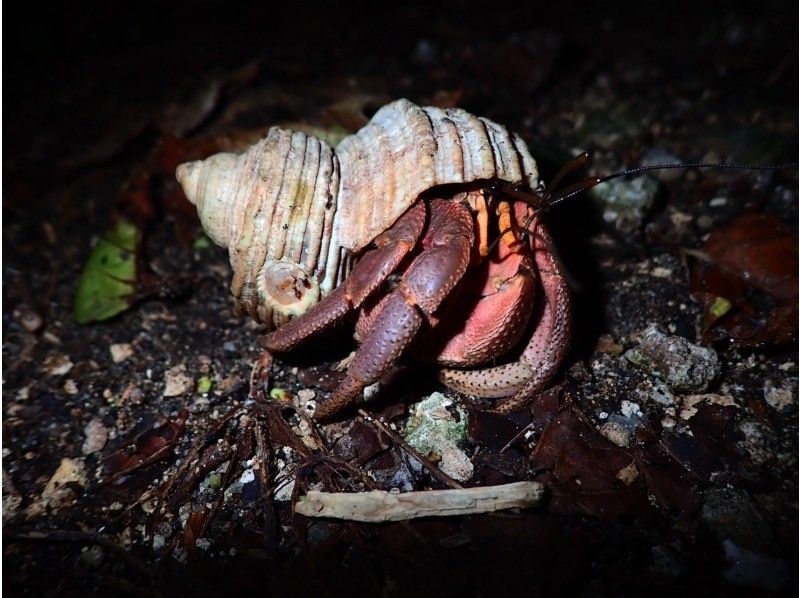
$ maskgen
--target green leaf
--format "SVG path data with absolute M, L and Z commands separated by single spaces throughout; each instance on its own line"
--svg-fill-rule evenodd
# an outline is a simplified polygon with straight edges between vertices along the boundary
M 196 238 L 193 243 L 193 249 L 198 250 L 208 249 L 211 245 L 211 240 L 204 234 L 202 234 Z
M 213 385 L 213 379 L 208 376 L 201 376 L 197 381 L 196 389 L 199 394 L 207 394 L 211 389 Z
M 139 243 L 140 233 L 136 226 L 126 221 L 118 221 L 116 225 L 101 236 L 88 259 L 80 278 L 73 308 L 75 320 L 81 324 L 108 319 L 129 308 L 133 299 L 136 283 L 136 253 Z
M 732 307 L 732 303 L 728 299 L 719 296 L 714 299 L 713 303 L 709 307 L 709 313 L 716 318 L 719 318 L 726 314 Z
M 285 402 L 291 400 L 291 393 L 287 390 L 280 388 L 273 388 L 270 392 L 270 396 L 273 400 Z

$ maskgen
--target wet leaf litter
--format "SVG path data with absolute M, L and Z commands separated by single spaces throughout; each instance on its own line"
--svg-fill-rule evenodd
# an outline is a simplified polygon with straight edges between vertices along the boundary
M 484 487 L 530 480 L 545 484 L 545 501 L 537 508 L 516 513 L 365 526 L 292 516 L 292 501 L 308 492 L 422 491 L 447 487 L 430 472 L 449 468 L 443 452 L 416 445 L 422 462 L 399 443 L 417 444 L 406 425 L 416 406 L 441 389 L 415 362 L 402 363 L 382 384 L 364 412 L 380 426 L 357 414 L 321 429 L 306 416 L 332 391 L 341 375 L 332 367 L 353 349 L 347 333 L 335 329 L 324 341 L 280 360 L 273 369 L 271 402 L 248 403 L 247 392 L 258 329 L 233 315 L 225 287 L 229 273 L 224 255 L 199 243 L 200 231 L 170 177 L 176 163 L 218 151 L 215 140 L 237 129 L 256 140 L 265 125 L 299 121 L 337 133 L 359 127 L 384 102 L 404 95 L 419 103 L 467 106 L 521 131 L 550 177 L 574 148 L 595 150 L 594 172 L 600 174 L 635 164 L 653 148 L 683 160 L 716 150 L 722 159 L 778 160 L 786 132 L 796 131 L 796 117 L 765 91 L 734 101 L 725 87 L 766 69 L 757 52 L 766 37 L 735 17 L 712 19 L 707 38 L 727 50 L 713 59 L 730 70 L 714 76 L 646 68 L 653 56 L 624 56 L 618 66 L 594 63 L 573 33 L 513 35 L 513 11 L 487 36 L 447 27 L 408 41 L 408 58 L 384 55 L 379 71 L 351 59 L 324 76 L 317 71 L 305 87 L 290 59 L 263 61 L 254 74 L 239 62 L 226 71 L 175 89 L 143 129 L 138 118 L 80 163 L 96 165 L 55 186 L 66 199 L 53 211 L 29 212 L 26 202 L 38 181 L 18 166 L 3 208 L 21 219 L 4 231 L 15 247 L 4 265 L 7 282 L 4 336 L 4 489 L 7 562 L 22 564 L 13 582 L 32 589 L 122 588 L 139 578 L 149 588 L 227 591 L 270 588 L 276 593 L 323 587 L 328 591 L 485 593 L 504 586 L 516 592 L 634 592 L 641 587 L 783 591 L 791 586 L 796 538 L 796 353 L 774 321 L 793 299 L 779 288 L 792 282 L 758 270 L 778 261 L 764 255 L 755 227 L 734 224 L 748 211 L 776 218 L 775 236 L 796 234 L 796 173 L 746 174 L 690 171 L 669 179 L 654 175 L 622 204 L 578 202 L 549 214 L 577 293 L 578 332 L 561 384 L 529 410 L 503 417 L 483 412 L 470 398 L 445 392 L 446 402 L 464 408 L 466 425 L 446 454 L 473 471 L 460 485 Z M 78 328 L 70 314 L 81 270 L 91 255 L 91 241 L 118 221 L 103 208 L 112 197 L 143 233 L 138 247 L 146 296 L 103 323 Z M 711 247 L 715 238 L 736 238 L 745 256 L 732 268 Z M 188 107 L 175 126 L 164 126 L 166 103 Z M 160 168 L 159 146 L 191 149 Z M 632 34 L 636 21 L 611 16 L 608 26 Z M 495 94 L 500 83 L 527 101 L 507 102 Z M 460 411 L 444 406 L 439 423 L 459 422 Z M 103 448 L 84 452 L 100 443 L 100 425 L 109 433 Z M 138 200 L 117 190 L 128 179 Z M 188 294 L 173 282 L 191 274 Z M 782 78 L 779 61 L 771 61 L 769 76 Z M 702 263 L 685 248 L 715 256 Z M 702 119 L 685 107 L 698 98 Z M 44 131 L 38 147 L 55 147 Z M 744 127 L 731 126 L 735 118 L 752 118 Z M 83 244 L 64 247 L 63 239 L 83 239 Z M 504 80 L 491 79 L 501 61 Z M 741 271 L 756 272 L 742 287 Z M 112 138 L 99 126 L 97 139 Z

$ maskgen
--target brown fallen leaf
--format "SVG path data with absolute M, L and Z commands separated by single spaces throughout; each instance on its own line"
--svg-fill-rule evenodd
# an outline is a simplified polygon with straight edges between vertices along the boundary
M 727 339 L 746 346 L 787 344 L 797 339 L 798 303 L 798 252 L 796 235 L 787 230 L 776 217 L 760 214 L 747 214 L 738 217 L 712 232 L 701 251 L 687 251 L 690 292 L 704 310 L 702 338 L 704 342 L 711 343 Z
M 612 521 L 627 514 L 646 518 L 650 508 L 642 484 L 637 484 L 627 475 L 625 481 L 619 477 L 620 472 L 631 466 L 633 459 L 631 452 L 614 444 L 597 431 L 586 419 L 575 406 L 568 403 L 554 414 L 551 420 L 542 433 L 531 457 L 534 468 L 545 470 L 537 479 L 545 484 L 552 493 L 550 509 L 556 513 L 588 515 Z
M 145 424 L 127 441 L 103 460 L 103 467 L 110 476 L 109 481 L 129 473 L 138 468 L 154 463 L 166 455 L 182 436 L 188 414 L 187 410 L 182 410 L 174 420 L 168 420 L 163 417 L 158 418 Z

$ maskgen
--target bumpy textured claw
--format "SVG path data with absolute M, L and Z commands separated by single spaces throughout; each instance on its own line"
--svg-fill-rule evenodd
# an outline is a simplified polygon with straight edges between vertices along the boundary
M 525 406 L 529 401 L 544 390 L 552 380 L 568 350 L 571 336 L 571 304 L 568 284 L 554 253 L 552 242 L 545 228 L 535 218 L 532 228 L 534 232 L 530 242 L 538 275 L 543 291 L 544 299 L 540 317 L 536 320 L 530 337 L 518 361 L 493 367 L 470 370 L 444 369 L 439 372 L 439 379 L 446 385 L 459 391 L 476 396 L 495 398 L 507 397 L 494 405 L 497 412 L 510 412 Z
M 474 238 L 472 218 L 468 209 L 458 203 L 435 199 L 430 205 L 430 220 L 422 245 L 422 251 L 408 267 L 400 283 L 379 306 L 379 310 L 348 368 L 345 379 L 328 400 L 318 406 L 315 416 L 323 419 L 331 416 L 352 402 L 366 386 L 377 381 L 410 345 L 425 319 L 431 316 L 459 281 L 466 271 Z
M 397 268 L 403 259 L 413 248 L 425 225 L 427 210 L 424 202 L 420 202 L 414 206 L 392 227 L 376 239 L 376 248 L 369 250 L 357 264 L 348 279 L 333 292 L 300 317 L 289 322 L 277 330 L 261 338 L 261 344 L 266 350 L 280 352 L 290 350 L 303 340 L 331 325 L 351 310 L 359 307 L 364 300 Z

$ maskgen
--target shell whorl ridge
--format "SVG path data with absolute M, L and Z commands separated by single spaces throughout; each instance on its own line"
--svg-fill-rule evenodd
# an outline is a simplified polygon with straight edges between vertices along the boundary
M 423 108 L 403 99 L 382 107 L 361 130 L 341 141 L 335 151 L 325 142 L 301 133 L 273 127 L 266 137 L 241 155 L 223 153 L 179 166 L 176 174 L 189 200 L 196 205 L 203 227 L 214 242 L 228 248 L 234 276 L 230 287 L 238 306 L 261 322 L 277 326 L 302 313 L 345 278 L 354 256 L 397 220 L 425 191 L 437 186 L 495 179 L 523 183 L 533 189 L 539 185 L 537 167 L 524 142 L 501 125 L 458 109 Z

